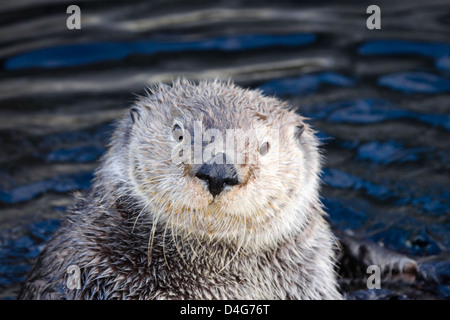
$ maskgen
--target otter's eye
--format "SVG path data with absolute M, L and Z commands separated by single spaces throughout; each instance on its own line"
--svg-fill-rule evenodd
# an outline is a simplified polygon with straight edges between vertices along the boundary
M 263 154 L 263 156 L 267 154 L 269 150 L 269 144 L 268 142 L 264 142 L 260 147 L 259 151 L 262 156 Z
M 181 142 L 183 139 L 184 138 L 183 133 L 183 129 L 177 124 L 175 124 L 172 131 L 173 136 L 175 140 Z
M 294 134 L 296 139 L 299 139 L 304 131 L 305 128 L 303 124 L 298 126 L 297 126 L 295 130 L 295 134 Z

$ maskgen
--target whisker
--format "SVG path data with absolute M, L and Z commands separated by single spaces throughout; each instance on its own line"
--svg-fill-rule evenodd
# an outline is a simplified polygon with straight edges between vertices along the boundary
M 185 260 L 182 253 L 181 252 L 178 246 L 178 242 L 176 238 L 177 236 L 177 230 L 175 227 L 175 231 L 174 233 L 174 228 L 172 228 L 172 236 L 175 246 L 176 249 L 179 255 L 183 262 L 186 266 L 189 266 Z M 177 223 L 179 222 L 178 220 Z M 175 224 L 178 225 L 180 224 Z
M 156 210 L 155 217 L 154 221 L 152 223 L 152 227 L 149 239 L 148 250 L 148 266 L 150 267 L 152 251 L 153 250 L 154 238 L 156 232 L 156 228 L 158 221 L 159 217 L 161 216 L 161 212 L 160 210 Z
M 146 204 L 140 211 L 135 220 L 133 224 L 133 226 L 131 232 L 134 233 L 134 230 L 136 226 L 138 220 L 142 213 L 146 210 L 149 205 L 150 204 Z
M 170 269 L 170 267 L 168 261 L 166 257 L 165 250 L 165 244 L 166 232 L 168 227 L 168 223 L 166 223 L 166 225 L 164 229 L 163 236 L 162 248 L 163 250 L 163 256 L 168 269 L 169 271 Z
M 232 262 L 239 252 L 242 247 L 244 240 L 242 240 L 237 249 L 235 253 L 231 258 L 217 273 L 217 274 L 221 272 Z M 247 245 L 248 240 L 247 238 L 246 244 Z M 244 239 L 243 237 L 242 239 Z

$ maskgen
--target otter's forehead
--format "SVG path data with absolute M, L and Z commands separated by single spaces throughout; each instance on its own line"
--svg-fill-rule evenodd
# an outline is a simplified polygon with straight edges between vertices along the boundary
M 185 80 L 178 80 L 170 86 L 161 85 L 153 89 L 152 96 L 160 103 L 169 104 L 174 119 L 185 120 L 187 127 L 196 121 L 201 121 L 204 129 L 214 128 L 217 129 L 250 129 L 260 120 L 266 123 L 271 123 L 284 114 L 288 112 L 284 104 L 275 98 L 267 97 L 257 90 L 247 90 L 236 86 L 230 82 L 226 83 L 217 81 L 209 82 L 205 81 L 198 84 L 194 84 Z

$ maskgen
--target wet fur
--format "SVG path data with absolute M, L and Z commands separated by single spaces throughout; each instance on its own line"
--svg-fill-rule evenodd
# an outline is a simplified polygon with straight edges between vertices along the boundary
M 79 194 L 63 225 L 44 249 L 26 280 L 19 298 L 26 299 L 340 299 L 334 268 L 335 241 L 327 223 L 318 197 L 320 165 L 318 142 L 313 130 L 285 104 L 276 99 L 263 96 L 260 92 L 242 89 L 232 84 L 217 81 L 195 84 L 179 79 L 170 86 L 160 85 L 154 87 L 134 105 L 131 117 L 128 112 L 118 123 L 107 154 L 103 158 L 89 193 Z M 238 172 L 241 184 L 229 190 L 213 201 L 205 186 L 191 175 L 192 167 L 170 161 L 170 153 L 177 144 L 170 137 L 173 121 L 181 121 L 190 131 L 192 122 L 200 119 L 205 127 L 225 129 L 231 125 L 238 128 L 256 127 L 261 136 L 275 143 L 267 133 L 267 128 L 276 128 L 280 131 L 279 149 L 281 158 L 275 159 L 273 154 L 258 158 L 256 164 L 241 166 Z M 79 266 L 81 273 L 81 289 L 69 289 L 67 268 L 71 265 Z M 305 130 L 298 134 L 298 126 Z

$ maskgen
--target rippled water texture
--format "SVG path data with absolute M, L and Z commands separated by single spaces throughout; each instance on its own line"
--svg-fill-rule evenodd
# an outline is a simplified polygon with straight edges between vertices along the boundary
M 377 1 L 381 9 L 381 30 L 367 30 L 366 25 L 368 1 L 327 1 L 303 3 L 274 1 L 257 1 L 251 6 L 235 1 L 213 1 L 206 4 L 201 1 L 80 1 L 82 30 L 67 30 L 66 25 L 68 2 L 49 0 L 18 0 L 0 2 L 0 299 L 15 299 L 21 281 L 47 240 L 58 227 L 65 209 L 71 204 L 71 191 L 88 189 L 98 159 L 103 153 L 113 128 L 113 121 L 147 86 L 159 81 L 167 82 L 180 75 L 196 80 L 207 78 L 231 78 L 240 85 L 259 89 L 287 100 L 306 116 L 319 133 L 327 161 L 323 174 L 323 199 L 333 225 L 339 232 L 351 232 L 355 237 L 381 245 L 419 261 L 421 274 L 414 283 L 368 291 L 363 281 L 343 277 L 340 281 L 348 299 L 429 298 L 450 298 L 450 8 L 447 1 Z

